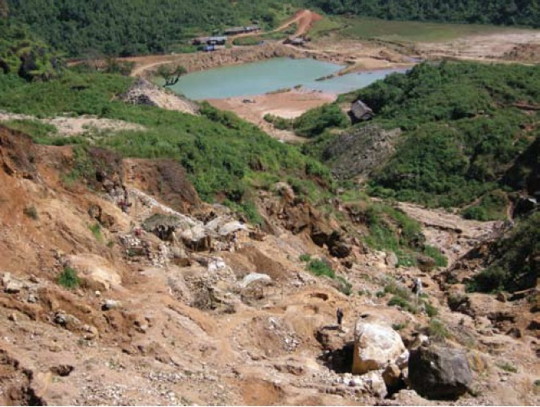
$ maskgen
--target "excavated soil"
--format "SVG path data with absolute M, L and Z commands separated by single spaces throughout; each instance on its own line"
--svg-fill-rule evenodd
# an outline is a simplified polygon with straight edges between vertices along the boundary
M 422 278 L 430 302 L 440 311 L 438 317 L 453 335 L 450 343 L 467 351 L 474 366 L 474 395 L 465 395 L 458 404 L 540 404 L 534 383 L 539 376 L 537 316 L 526 299 L 502 302 L 489 295 L 473 294 L 463 308 L 453 311 L 447 305 L 448 290 L 460 290 L 459 285 L 448 287 L 439 284 L 441 269 L 427 272 L 414 268 L 397 268 L 387 263 L 387 254 L 355 245 L 347 259 L 334 259 L 326 245 L 332 241 L 326 234 L 342 226 L 288 195 L 266 192 L 259 202 L 271 234 L 239 223 L 224 206 L 202 204 L 178 167 L 166 161 L 123 160 L 96 149 L 91 156 L 109 160 L 100 176 L 66 185 L 61 176 L 74 164 L 70 147 L 33 146 L 27 136 L 0 127 L 0 280 L 0 404 L 215 405 L 293 405 L 297 404 L 358 405 L 381 403 L 431 404 L 408 390 L 399 391 L 391 400 L 380 400 L 365 388 L 344 384 L 348 373 L 329 361 L 326 349 L 342 350 L 352 341 L 354 324 L 362 315 L 373 315 L 391 325 L 404 327 L 400 332 L 407 344 L 430 323 L 424 312 L 415 315 L 387 305 L 389 296 L 374 294 L 382 291 L 389 277 L 409 288 L 414 278 Z M 460 229 L 463 235 L 475 240 L 491 229 L 492 224 L 464 224 L 435 212 L 405 207 L 408 212 L 424 220 L 427 234 L 430 227 Z M 144 231 L 140 225 L 154 213 L 178 218 L 182 228 L 206 231 L 212 238 L 200 241 L 196 251 L 187 247 L 196 234 L 186 236 L 181 229 L 170 235 Z M 351 282 L 351 295 L 344 294 L 335 280 L 310 274 L 299 256 L 308 253 L 329 262 L 339 275 Z M 70 289 L 59 284 L 59 275 L 76 265 L 81 284 Z M 343 330 L 336 329 L 335 314 L 339 306 L 345 313 Z M 516 374 L 501 368 L 506 363 L 516 368 Z M 126 190 L 130 207 L 124 205 Z M 511 330 L 514 320 L 519 333 Z

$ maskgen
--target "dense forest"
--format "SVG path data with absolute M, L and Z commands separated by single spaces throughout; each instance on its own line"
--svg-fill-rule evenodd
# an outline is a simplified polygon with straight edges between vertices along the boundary
M 6 19 L 8 9 L 4 1 L 0 0 L 0 73 L 8 74 L 13 73 L 27 80 L 32 80 L 36 79 L 41 80 L 49 79 L 58 75 L 62 68 L 62 64 L 61 60 L 55 52 L 47 45 L 37 39 L 23 27 L 19 24 L 13 23 Z
M 267 26 L 273 26 L 284 7 L 280 2 L 266 0 L 258 1 L 239 0 L 233 3 L 226 0 L 202 0 L 195 2 L 184 0 L 121 0 L 99 1 L 75 0 L 8 0 L 11 17 L 31 27 L 32 31 L 57 49 L 66 52 L 68 56 L 92 56 L 96 54 L 126 55 L 167 52 L 176 43 L 183 39 L 205 32 L 218 31 L 226 27 L 254 22 Z
M 540 26 L 540 2 L 536 0 L 408 0 L 308 0 L 308 4 L 317 7 L 330 14 L 351 14 L 375 17 L 386 19 L 430 21 L 491 24 L 504 25 L 523 25 L 536 27 Z
M 483 1 L 473 0 L 429 1 L 411 0 L 264 0 L 254 1 L 202 0 L 195 3 L 187 0 L 115 0 L 105 1 L 67 0 L 1 0 L 0 5 L 0 15 L 6 14 L 8 6 L 13 19 L 30 27 L 33 32 L 53 47 L 64 52 L 70 57 L 94 57 L 100 55 L 129 55 L 177 51 L 179 42 L 202 33 L 217 33 L 226 27 L 256 22 L 267 28 L 275 26 L 277 22 L 293 12 L 295 7 L 312 7 L 330 14 L 351 14 L 389 19 L 481 23 L 536 26 L 540 25 L 540 4 L 538 0 L 495 0 Z

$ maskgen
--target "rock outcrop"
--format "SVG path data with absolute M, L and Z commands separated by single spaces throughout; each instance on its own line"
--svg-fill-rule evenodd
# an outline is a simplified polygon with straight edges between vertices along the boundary
M 364 178 L 371 174 L 376 169 L 381 167 L 392 155 L 395 151 L 395 143 L 401 132 L 399 129 L 388 131 L 381 128 L 375 125 L 368 126 L 354 129 L 339 136 L 324 152 L 324 156 L 331 164 L 333 174 L 340 179 L 346 179 L 356 177 L 360 177 Z
M 430 399 L 447 400 L 456 400 L 468 391 L 472 382 L 472 373 L 465 353 L 458 350 L 438 345 L 433 345 L 426 347 L 421 347 L 411 353 L 409 360 L 409 379 L 411 387 L 423 397 Z
M 66 266 L 71 267 L 79 272 L 81 277 L 86 284 L 93 289 L 105 291 L 116 287 L 120 287 L 122 282 L 120 274 L 115 269 L 107 260 L 99 256 L 92 254 L 70 255 L 66 262 Z
M 142 78 L 139 78 L 131 87 L 127 92 L 120 96 L 121 100 L 127 103 L 140 105 L 153 106 L 169 110 L 179 111 L 185 113 L 197 115 L 199 111 L 199 106 L 195 103 L 157 86 Z

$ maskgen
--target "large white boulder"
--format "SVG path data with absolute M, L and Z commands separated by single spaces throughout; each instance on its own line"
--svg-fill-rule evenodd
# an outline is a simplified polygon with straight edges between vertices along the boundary
M 355 331 L 354 352 L 352 373 L 361 375 L 371 371 L 380 370 L 384 370 L 389 364 L 395 364 L 401 368 L 405 366 L 409 355 L 407 350 L 400 336 L 395 330 L 388 326 L 373 322 L 368 322 L 361 318 L 356 324 Z

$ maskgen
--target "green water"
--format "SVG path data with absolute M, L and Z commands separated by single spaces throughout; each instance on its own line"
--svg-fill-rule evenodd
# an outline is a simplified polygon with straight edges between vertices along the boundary
M 213 69 L 189 74 L 181 77 L 179 82 L 170 89 L 182 94 L 193 100 L 215 99 L 262 94 L 286 88 L 292 88 L 298 85 L 308 89 L 317 90 L 333 93 L 343 93 L 364 87 L 394 71 L 387 70 L 350 74 L 324 81 L 316 81 L 316 79 L 330 75 L 340 71 L 343 67 L 335 64 L 309 59 L 277 58 L 259 62 Z

